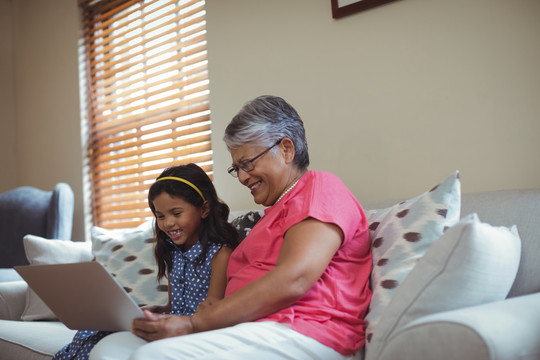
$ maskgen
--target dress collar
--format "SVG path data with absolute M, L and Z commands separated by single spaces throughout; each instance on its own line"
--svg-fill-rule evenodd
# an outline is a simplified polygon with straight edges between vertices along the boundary
M 199 241 L 192 246 L 188 251 L 184 252 L 183 250 L 183 246 L 176 245 L 172 240 L 168 239 L 167 238 L 168 243 L 172 244 L 173 246 L 174 251 L 178 253 L 183 257 L 188 260 L 192 262 L 202 253 L 202 246 Z

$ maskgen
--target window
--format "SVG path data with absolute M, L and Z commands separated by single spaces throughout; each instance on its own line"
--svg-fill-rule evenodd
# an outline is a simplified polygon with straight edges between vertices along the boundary
M 85 78 L 84 88 L 87 150 L 86 167 L 90 184 L 92 221 L 94 225 L 109 228 L 123 228 L 136 226 L 152 216 L 147 203 L 147 190 L 163 169 L 169 166 L 192 162 L 197 163 L 212 177 L 212 161 L 205 19 L 204 1 L 174 0 L 79 0 L 83 22 Z

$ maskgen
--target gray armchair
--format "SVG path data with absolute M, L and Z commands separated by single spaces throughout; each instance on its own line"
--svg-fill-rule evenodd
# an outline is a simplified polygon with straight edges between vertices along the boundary
M 50 239 L 71 240 L 74 208 L 74 196 L 71 187 L 65 183 L 58 183 L 52 191 L 46 191 L 33 187 L 25 186 L 16 188 L 7 192 L 0 194 L 0 245 L 2 249 L 0 253 L 0 282 L 21 279 L 12 268 L 17 265 L 23 265 L 28 264 L 23 245 L 23 237 L 28 234 L 35 235 Z

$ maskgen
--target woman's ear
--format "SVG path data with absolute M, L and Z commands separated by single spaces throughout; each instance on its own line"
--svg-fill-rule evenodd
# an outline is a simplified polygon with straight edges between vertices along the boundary
M 206 200 L 201 207 L 201 218 L 205 219 L 209 214 L 210 212 L 210 206 L 207 200 Z
M 286 137 L 281 141 L 280 146 L 280 150 L 282 151 L 284 158 L 285 163 L 289 164 L 293 161 L 295 154 L 295 149 L 294 144 L 292 140 Z

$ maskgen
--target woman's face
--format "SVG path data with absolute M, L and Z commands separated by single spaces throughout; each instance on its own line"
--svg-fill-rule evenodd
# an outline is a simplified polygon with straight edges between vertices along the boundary
M 278 150 L 275 156 L 271 150 L 258 158 L 253 162 L 254 168 L 249 172 L 239 169 L 238 174 L 238 179 L 240 183 L 249 188 L 254 199 L 255 203 L 267 206 L 273 205 L 287 186 L 288 176 L 288 168 L 290 165 L 286 164 L 285 160 L 279 145 L 277 145 Z M 248 143 L 236 149 L 231 150 L 232 164 L 237 165 L 250 161 L 262 152 L 269 148 Z

